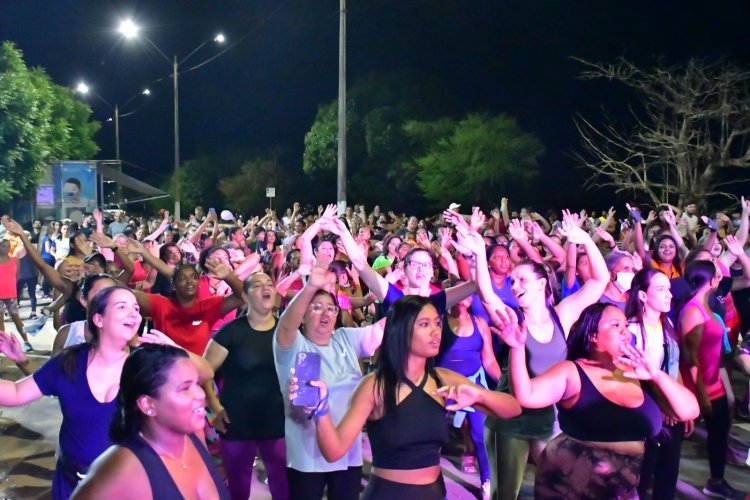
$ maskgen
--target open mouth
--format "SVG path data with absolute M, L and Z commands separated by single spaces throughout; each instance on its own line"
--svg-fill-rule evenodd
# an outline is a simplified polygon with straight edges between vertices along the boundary
M 201 417 L 205 417 L 206 413 L 206 411 L 205 407 L 200 407 L 193 410 L 193 412 L 194 414 Z
M 261 294 L 263 295 L 261 295 L 264 300 L 266 300 L 270 299 L 272 295 L 270 291 L 266 291 Z

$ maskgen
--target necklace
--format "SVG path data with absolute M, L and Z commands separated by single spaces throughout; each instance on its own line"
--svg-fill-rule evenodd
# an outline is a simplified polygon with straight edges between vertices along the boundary
M 183 448 L 182 452 L 179 458 L 172 454 L 168 452 L 163 450 L 153 442 L 147 438 L 145 436 L 141 431 L 139 434 L 156 452 L 160 456 L 164 455 L 180 464 L 183 470 L 186 470 L 188 467 L 184 460 L 185 455 L 187 448 L 187 436 L 184 437 Z

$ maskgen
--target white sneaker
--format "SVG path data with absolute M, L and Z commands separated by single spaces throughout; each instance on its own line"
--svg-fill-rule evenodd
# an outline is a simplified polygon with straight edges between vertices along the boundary
M 28 352 L 34 349 L 28 341 L 25 341 L 23 344 L 23 352 Z

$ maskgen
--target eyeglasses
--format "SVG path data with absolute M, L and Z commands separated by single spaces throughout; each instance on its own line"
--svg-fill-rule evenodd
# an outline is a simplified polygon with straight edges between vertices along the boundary
M 433 269 L 433 263 L 431 262 L 420 262 L 411 260 L 407 263 L 409 264 L 425 270 L 432 269 Z
M 339 311 L 339 307 L 334 305 L 326 305 L 316 302 L 310 304 L 310 308 L 313 313 L 319 314 L 324 311 L 332 315 L 336 315 Z

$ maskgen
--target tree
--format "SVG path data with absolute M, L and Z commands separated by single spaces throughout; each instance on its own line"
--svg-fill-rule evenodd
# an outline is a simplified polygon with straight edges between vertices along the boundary
M 228 208 L 244 214 L 261 214 L 268 205 L 268 199 L 265 192 L 266 187 L 275 187 L 278 193 L 284 192 L 287 187 L 289 177 L 280 161 L 279 155 L 273 152 L 267 157 L 259 157 L 246 162 L 242 165 L 238 174 L 219 181 L 218 188 L 223 194 Z
M 99 151 L 92 138 L 98 127 L 98 123 L 88 121 L 92 111 L 83 104 L 74 102 L 69 91 L 53 83 L 41 68 L 28 69 L 23 61 L 22 53 L 9 42 L 4 42 L 0 47 L 0 203 L 7 203 L 14 197 L 28 193 L 44 179 L 47 165 L 57 159 L 87 159 Z
M 607 118 L 600 126 L 579 115 L 575 121 L 583 143 L 583 151 L 575 154 L 581 164 L 592 171 L 586 185 L 612 185 L 617 192 L 627 192 L 645 197 L 655 204 L 675 201 L 681 207 L 691 200 L 705 205 L 709 198 L 720 196 L 731 197 L 728 186 L 748 180 L 737 178 L 737 174 L 750 166 L 750 72 L 724 60 L 714 63 L 693 59 L 683 66 L 658 66 L 644 70 L 624 58 L 610 65 L 576 59 L 587 68 L 580 76 L 585 80 L 604 79 L 621 83 L 635 92 L 636 102 L 630 106 L 632 121 L 620 127 Z
M 477 204 L 495 199 L 499 193 L 523 190 L 538 174 L 538 159 L 544 154 L 544 147 L 533 134 L 523 132 L 514 119 L 506 115 L 492 116 L 471 114 L 460 120 L 445 118 L 432 122 L 410 122 L 405 125 L 405 133 L 423 148 L 423 153 L 404 165 L 405 169 L 417 172 L 419 187 L 427 199 L 431 200 L 436 207 L 446 207 L 449 203 L 461 200 Z
M 401 167 L 414 153 L 413 146 L 402 127 L 408 120 L 430 120 L 451 112 L 452 107 L 450 95 L 435 78 L 408 72 L 399 72 L 382 75 L 373 75 L 355 82 L 347 92 L 347 148 L 348 200 L 369 204 L 382 204 L 395 209 L 414 208 L 419 192 L 416 186 L 416 175 L 412 172 L 405 172 Z M 317 183 L 327 183 L 335 188 L 337 161 L 337 99 L 319 107 L 315 120 L 305 138 L 303 171 Z

